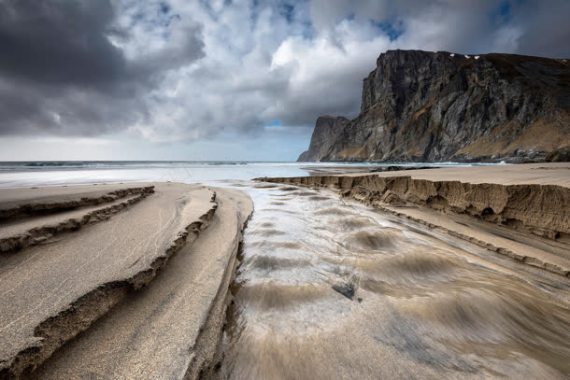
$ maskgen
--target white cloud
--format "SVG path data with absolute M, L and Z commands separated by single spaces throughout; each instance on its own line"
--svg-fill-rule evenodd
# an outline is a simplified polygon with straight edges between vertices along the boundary
M 183 0 L 112 0 L 116 17 L 105 36 L 125 60 L 124 81 L 109 90 L 103 86 L 94 90 L 72 83 L 53 89 L 57 96 L 45 97 L 30 79 L 20 86 L 27 102 L 3 102 L 23 111 L 15 120 L 36 132 L 43 130 L 48 134 L 94 135 L 126 132 L 154 142 L 211 140 L 220 134 L 231 132 L 249 138 L 266 132 L 263 127 L 278 119 L 285 126 L 309 126 L 323 113 L 354 116 L 359 110 L 362 79 L 373 69 L 378 55 L 388 49 L 448 50 L 473 55 L 491 51 L 534 53 L 569 52 L 567 43 L 570 27 L 566 24 L 549 25 L 549 18 L 560 18 L 569 7 L 565 1 L 512 3 L 508 15 L 499 14 L 500 1 L 403 0 L 395 1 L 308 0 L 288 3 L 284 0 L 187 1 Z M 4 75 L 0 66 L 0 95 L 13 93 L 15 76 Z M 40 104 L 37 119 L 21 121 L 35 104 Z M 4 126 L 6 133 L 17 134 L 25 128 Z M 51 120 L 56 126 L 45 128 L 38 121 Z M 548 44 L 538 44 L 554 36 Z M 83 125 L 104 127 L 77 127 Z

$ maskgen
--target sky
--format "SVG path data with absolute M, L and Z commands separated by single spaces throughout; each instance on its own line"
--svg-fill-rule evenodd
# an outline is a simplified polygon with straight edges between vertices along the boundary
M 498 52 L 570 58 L 570 0 L 398 0 L 145 0 L 0 0 L 0 160 L 239 160 L 292 161 L 307 148 L 316 117 L 326 114 L 356 117 L 360 106 L 362 79 L 374 69 L 376 58 L 385 50 L 398 49 L 444 50 L 467 54 Z

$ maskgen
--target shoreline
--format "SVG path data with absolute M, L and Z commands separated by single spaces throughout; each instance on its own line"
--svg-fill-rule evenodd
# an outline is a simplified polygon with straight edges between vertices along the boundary
M 253 212 L 253 199 L 235 183 L 235 189 L 168 182 L 125 182 L 118 184 L 108 184 L 1 189 L 0 194 L 0 288 L 2 295 L 0 337 L 0 378 L 35 376 L 48 379 L 79 377 L 87 371 L 127 377 L 135 373 L 158 377 L 167 374 L 173 377 L 199 378 L 203 376 L 218 377 L 216 371 L 224 362 L 224 352 L 229 349 L 225 328 L 235 328 L 237 310 L 233 299 L 240 298 L 236 276 L 252 263 L 242 264 L 241 249 L 244 229 Z M 564 283 L 570 276 L 570 164 L 543 164 L 486 166 L 398 170 L 369 173 L 340 173 L 333 167 L 329 173 L 299 177 L 257 178 L 252 183 L 256 191 L 279 190 L 269 207 L 287 206 L 285 198 L 305 197 L 308 202 L 331 198 L 330 191 L 344 199 L 368 206 L 398 220 L 469 244 L 484 252 L 478 259 L 500 267 L 503 259 L 510 262 L 505 267 L 522 277 L 529 276 Z M 338 291 L 353 283 L 334 282 L 330 292 L 353 303 L 357 299 Z M 353 237 L 367 244 L 379 244 L 373 234 L 370 239 L 355 227 Z M 551 288 L 551 292 L 565 304 L 570 301 L 567 290 Z M 277 258 L 266 257 L 268 265 L 277 271 Z M 295 259 L 286 258 L 284 269 L 294 268 Z M 321 287 L 306 297 L 316 297 L 327 290 Z M 282 233 L 269 227 L 267 238 Z M 246 286 L 241 292 L 248 296 L 252 290 Z M 272 208 L 267 208 L 265 218 L 270 216 Z M 295 246 L 292 240 L 282 244 Z

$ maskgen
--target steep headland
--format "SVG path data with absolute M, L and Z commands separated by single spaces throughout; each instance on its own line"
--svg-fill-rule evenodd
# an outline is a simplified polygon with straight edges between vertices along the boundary
M 379 55 L 376 68 L 363 81 L 361 112 L 356 118 L 350 121 L 342 117 L 320 117 L 317 121 L 309 149 L 299 157 L 299 161 L 459 161 L 500 160 L 522 161 L 567 160 L 570 143 L 570 61 L 508 54 L 488 54 L 472 56 L 443 52 L 435 52 L 394 50 Z
M 298 161 L 304 162 L 307 161 L 318 161 L 322 157 L 327 154 L 329 150 L 334 144 L 339 137 L 339 136 L 350 120 L 346 118 L 326 115 L 318 117 L 311 139 L 309 149 L 300 155 Z

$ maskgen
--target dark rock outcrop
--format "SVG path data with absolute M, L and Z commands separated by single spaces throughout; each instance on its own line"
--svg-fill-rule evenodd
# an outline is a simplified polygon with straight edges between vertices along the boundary
M 320 116 L 317 120 L 311 139 L 309 149 L 301 154 L 298 159 L 299 162 L 310 161 L 319 161 L 321 157 L 323 157 L 337 140 L 339 134 L 349 121 L 347 118 L 330 116 Z
M 471 56 L 442 52 L 407 51 L 397 50 L 381 54 L 377 61 L 377 68 L 364 79 L 360 114 L 353 120 L 327 118 L 326 124 L 318 119 L 309 150 L 301 155 L 298 161 L 475 161 L 479 160 L 542 161 L 552 152 L 563 151 L 570 146 L 570 60 L 503 54 L 490 54 Z

